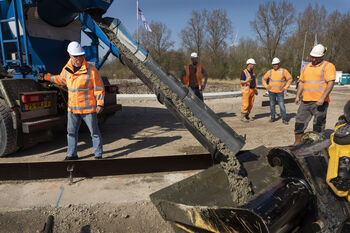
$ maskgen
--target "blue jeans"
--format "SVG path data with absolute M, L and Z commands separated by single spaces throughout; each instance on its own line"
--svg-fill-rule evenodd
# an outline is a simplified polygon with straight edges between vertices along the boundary
M 201 89 L 200 91 L 198 87 L 191 87 L 191 88 L 194 93 L 199 99 L 203 101 L 203 95 Z
M 280 110 L 282 117 L 283 120 L 287 120 L 286 117 L 286 110 L 284 102 L 284 92 L 277 93 L 269 92 L 270 105 L 270 109 L 271 113 L 270 112 L 271 118 L 275 118 L 276 113 L 275 109 L 276 99 L 276 97 L 280 108 Z
M 67 156 L 69 157 L 73 156 L 77 156 L 77 152 L 78 134 L 82 119 L 83 120 L 84 120 L 86 124 L 89 129 L 91 135 L 94 151 L 95 157 L 99 157 L 102 156 L 102 143 L 100 131 L 99 131 L 97 115 L 96 113 L 84 114 L 75 114 L 71 112 L 68 112 L 67 135 L 68 147 L 67 152 Z

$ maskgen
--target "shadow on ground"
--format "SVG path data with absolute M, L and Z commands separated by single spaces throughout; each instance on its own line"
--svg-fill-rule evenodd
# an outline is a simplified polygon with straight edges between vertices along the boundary
M 167 109 L 152 107 L 145 107 L 123 106 L 123 110 L 110 117 L 100 128 L 103 140 L 103 144 L 106 145 L 122 139 L 138 140 L 134 143 L 125 147 L 117 148 L 104 152 L 112 152 L 117 154 L 109 157 L 112 158 L 123 156 L 129 153 L 148 148 L 155 148 L 182 138 L 179 136 L 172 137 L 166 136 L 162 136 L 162 134 L 170 131 L 181 130 L 186 130 L 181 123 L 177 121 Z M 67 144 L 66 139 L 66 129 L 62 126 L 54 131 L 54 140 L 38 144 L 9 156 L 14 157 L 21 157 L 44 153 L 46 154 L 40 157 L 53 157 L 57 154 L 66 152 L 66 148 Z M 79 142 L 85 142 L 78 145 L 78 152 L 92 147 L 91 137 L 89 131 L 82 130 L 82 125 L 79 134 Z M 140 137 L 139 132 L 146 130 L 148 136 Z M 157 130 L 152 131 L 151 129 L 147 131 L 147 129 L 155 126 Z M 80 158 L 87 158 L 95 155 L 91 154 Z

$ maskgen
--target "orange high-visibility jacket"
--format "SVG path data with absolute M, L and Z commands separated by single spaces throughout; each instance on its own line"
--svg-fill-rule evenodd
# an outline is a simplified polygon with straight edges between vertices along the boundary
M 333 63 L 323 60 L 319 65 L 313 66 L 311 62 L 305 65 L 304 65 L 299 81 L 303 82 L 303 101 L 318 101 L 322 96 L 327 86 L 327 82 L 335 80 L 336 74 L 336 69 Z M 330 99 L 328 95 L 325 100 L 325 101 L 329 103 Z
M 266 73 L 263 78 L 262 81 L 263 86 L 266 88 L 267 88 L 267 80 L 270 79 L 269 84 L 270 88 L 271 87 L 270 91 L 274 93 L 279 93 L 289 88 L 292 82 L 292 78 L 291 74 L 287 70 L 283 68 L 280 68 L 276 70 L 272 69 L 267 72 Z M 287 82 L 285 86 L 284 87 L 285 81 Z
M 198 86 L 199 90 L 202 90 L 202 77 L 203 79 L 202 69 L 201 65 L 197 65 L 196 68 L 196 74 Z M 189 66 L 191 65 L 186 65 L 188 66 L 184 66 L 185 71 L 184 84 L 188 86 L 189 85 L 190 77 L 190 73 Z
M 67 86 L 68 90 L 68 111 L 77 114 L 86 114 L 96 112 L 96 105 L 104 106 L 105 91 L 103 82 L 98 71 L 94 66 L 90 64 L 84 59 L 83 63 L 80 69 L 74 73 L 73 65 L 71 59 L 70 59 L 59 75 L 53 75 L 49 73 L 44 76 L 45 80 L 50 81 L 63 86 Z
M 250 88 L 250 82 L 249 82 L 245 84 L 241 84 L 240 92 L 241 91 L 243 93 L 248 93 Z M 246 77 L 246 81 L 250 80 L 248 81 L 252 80 L 252 78 L 248 70 L 246 69 L 243 70 L 243 71 Z M 255 86 L 254 90 L 256 88 Z

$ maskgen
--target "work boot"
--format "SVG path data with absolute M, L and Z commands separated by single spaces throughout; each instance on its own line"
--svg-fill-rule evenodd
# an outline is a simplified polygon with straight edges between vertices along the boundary
M 287 120 L 283 119 L 282 122 L 283 124 L 288 125 L 289 124 Z
M 270 118 L 269 122 L 271 123 L 276 121 L 276 118 Z
M 64 160 L 78 160 L 78 156 L 76 155 L 72 155 L 74 156 L 66 156 Z
M 247 119 L 247 115 L 249 114 L 245 113 L 241 113 L 241 118 L 239 119 L 243 122 L 247 122 L 246 123 L 250 121 Z
M 300 134 L 295 134 L 295 141 L 293 145 L 290 146 L 296 146 L 300 144 L 301 143 L 301 139 L 303 135 L 303 133 L 298 133 Z
M 254 121 L 253 117 L 249 117 L 249 113 L 248 115 L 247 113 L 246 118 L 248 121 Z

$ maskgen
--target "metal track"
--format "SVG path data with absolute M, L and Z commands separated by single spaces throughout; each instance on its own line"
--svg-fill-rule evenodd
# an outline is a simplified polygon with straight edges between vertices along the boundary
M 164 156 L 117 159 L 87 160 L 64 161 L 42 162 L 0 163 L 0 180 L 34 180 L 41 179 L 66 178 L 70 176 L 75 177 L 87 177 L 106 176 L 117 175 L 136 174 L 162 172 L 193 170 L 205 169 L 213 165 L 213 161 L 210 154 L 197 154 L 193 155 L 184 155 Z

